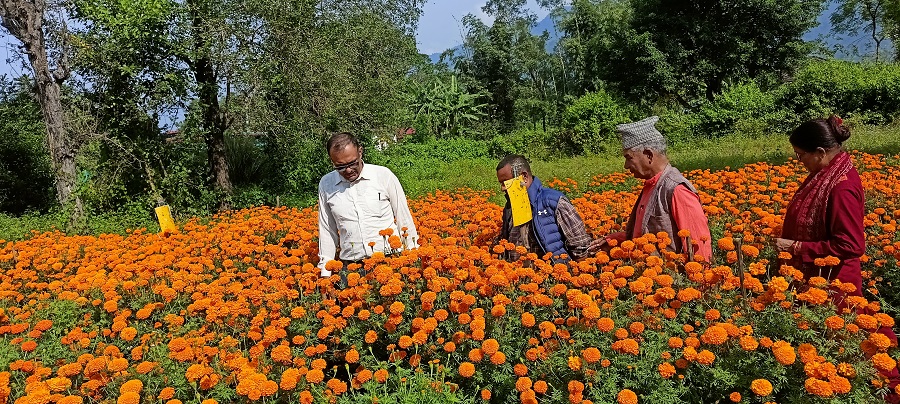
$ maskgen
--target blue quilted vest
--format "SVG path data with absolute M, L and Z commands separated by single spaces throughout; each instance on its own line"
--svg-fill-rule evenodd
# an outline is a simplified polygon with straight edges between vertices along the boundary
M 565 248 L 564 236 L 561 231 L 557 223 L 555 214 L 560 198 L 564 196 L 562 192 L 549 188 L 543 187 L 540 181 L 537 177 L 533 177 L 533 182 L 527 190 L 532 209 L 533 221 L 534 222 L 532 228 L 535 236 L 544 252 L 551 252 L 555 258 L 562 254 L 568 254 Z

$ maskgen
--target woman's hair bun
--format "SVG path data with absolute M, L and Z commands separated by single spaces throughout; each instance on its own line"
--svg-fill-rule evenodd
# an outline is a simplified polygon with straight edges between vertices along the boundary
M 841 144 L 850 138 L 850 130 L 843 124 L 843 120 L 837 115 L 831 115 L 827 120 L 828 123 L 834 135 L 834 139 Z

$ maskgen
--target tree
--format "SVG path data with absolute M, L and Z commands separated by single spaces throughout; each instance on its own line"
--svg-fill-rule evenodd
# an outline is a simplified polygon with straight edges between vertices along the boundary
M 882 43 L 896 27 L 892 25 L 897 23 L 890 19 L 889 3 L 897 4 L 897 0 L 840 0 L 837 9 L 831 16 L 834 31 L 839 33 L 857 35 L 863 30 L 867 31 L 875 46 L 874 51 L 875 61 L 878 61 L 881 53 Z
M 78 89 L 78 104 L 84 106 L 83 117 L 92 121 L 75 132 L 82 132 L 86 140 L 100 143 L 96 159 L 81 159 L 94 174 L 86 200 L 98 209 L 118 206 L 143 193 L 149 184 L 153 202 L 165 203 L 165 198 L 158 184 L 165 169 L 160 155 L 164 154 L 164 144 L 160 127 L 160 116 L 176 114 L 186 96 L 188 83 L 173 35 L 173 18 L 177 9 L 176 4 L 168 0 L 74 0 L 71 15 L 76 22 L 73 37 L 76 52 L 73 61 L 73 69 L 84 84 Z M 72 104 L 73 114 L 79 108 Z
M 611 24 L 594 14 L 592 18 L 584 18 L 564 27 L 567 37 L 575 37 L 582 48 L 584 62 L 596 77 L 623 93 L 638 99 L 648 100 L 654 97 L 673 97 L 688 108 L 698 99 L 712 99 L 721 92 L 726 82 L 749 79 L 768 80 L 790 71 L 808 54 L 809 46 L 802 38 L 803 34 L 813 27 L 822 8 L 822 0 L 630 0 L 627 4 L 628 10 L 621 9 L 626 3 L 613 0 L 585 1 L 573 10 L 607 7 L 616 7 L 623 19 Z M 586 20 L 589 24 L 577 24 Z
M 525 9 L 525 0 L 491 0 L 481 9 L 495 19 L 490 27 L 473 14 L 463 17 L 463 24 L 467 31 L 464 45 L 468 52 L 456 58 L 455 65 L 465 80 L 472 80 L 481 90 L 485 90 L 490 108 L 490 117 L 504 129 L 513 129 L 519 120 L 541 121 L 546 128 L 547 113 L 554 107 L 553 102 L 558 96 L 555 77 L 558 66 L 546 52 L 547 34 L 533 35 L 530 29 L 535 25 L 536 17 Z
M 41 109 L 54 176 L 57 200 L 60 205 L 65 206 L 71 202 L 74 207 L 72 216 L 74 220 L 81 216 L 82 208 L 81 200 L 76 192 L 76 157 L 78 145 L 66 132 L 61 89 L 61 85 L 70 75 L 66 51 L 61 50 L 54 53 L 48 47 L 48 42 L 44 31 L 50 23 L 46 20 L 49 10 L 47 0 L 0 0 L 0 24 L 14 37 L 22 43 L 22 51 L 27 57 L 33 73 L 35 90 Z

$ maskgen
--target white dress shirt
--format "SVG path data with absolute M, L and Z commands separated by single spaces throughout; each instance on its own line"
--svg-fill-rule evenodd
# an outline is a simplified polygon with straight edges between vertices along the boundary
M 407 248 L 416 248 L 418 239 L 416 228 L 408 206 L 405 194 L 396 176 L 386 167 L 365 163 L 356 181 L 350 183 L 336 171 L 332 171 L 321 178 L 318 189 L 319 207 L 319 267 L 322 276 L 330 276 L 331 272 L 326 270 L 325 266 L 328 261 L 337 259 L 355 261 L 371 256 L 375 252 L 384 251 L 387 245 L 385 237 L 379 235 L 379 231 L 390 228 L 394 230 L 393 234 L 401 237 Z M 401 228 L 407 227 L 405 240 Z M 336 257 L 338 247 L 340 247 L 340 256 Z M 369 242 L 375 242 L 374 247 L 369 247 Z

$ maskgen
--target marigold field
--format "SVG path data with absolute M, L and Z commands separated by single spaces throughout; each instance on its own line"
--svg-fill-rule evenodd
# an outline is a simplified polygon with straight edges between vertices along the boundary
M 550 265 L 534 255 L 523 257 L 534 264 L 500 260 L 507 243 L 494 247 L 502 208 L 488 201 L 492 193 L 466 190 L 438 193 L 409 201 L 421 235 L 420 249 L 379 253 L 365 261 L 366 277 L 351 265 L 348 288 L 336 290 L 338 278 L 318 279 L 316 210 L 262 207 L 232 212 L 183 224 L 179 234 L 161 235 L 138 229 L 126 235 L 71 236 L 56 232 L 0 245 L 0 401 L 23 404 L 134 403 L 326 402 L 381 403 L 403 402 L 706 403 L 876 403 L 889 389 L 881 374 L 896 368 L 897 351 L 878 328 L 894 325 L 900 243 L 896 230 L 900 184 L 900 157 L 853 153 L 867 192 L 867 254 L 864 258 L 865 298 L 851 298 L 851 309 L 838 313 L 828 297 L 829 291 L 849 285 L 829 285 L 825 278 L 836 258 L 821 258 L 822 277 L 804 278 L 772 250 L 770 239 L 780 233 L 781 214 L 806 172 L 793 160 L 783 165 L 755 164 L 719 172 L 697 171 L 686 173 L 700 191 L 715 239 L 713 263 L 699 262 L 682 255 L 656 253 L 670 235 L 648 235 L 578 263 Z M 547 183 L 571 194 L 590 231 L 599 236 L 622 228 L 640 185 L 627 174 L 595 177 L 588 185 L 558 178 Z

